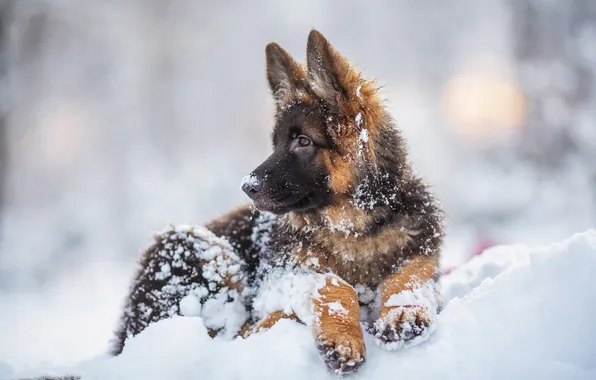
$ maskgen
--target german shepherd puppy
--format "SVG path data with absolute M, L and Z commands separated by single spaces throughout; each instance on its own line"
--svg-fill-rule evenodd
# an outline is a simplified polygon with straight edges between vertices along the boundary
M 154 244 L 144 252 L 113 345 L 113 354 L 121 353 L 126 338 L 138 334 L 150 323 L 175 315 L 200 315 L 212 336 L 247 336 L 270 327 L 281 318 L 293 319 L 311 326 L 316 344 L 327 367 L 339 374 L 355 371 L 365 360 L 366 350 L 363 338 L 363 326 L 386 349 L 395 349 L 422 341 L 430 333 L 439 305 L 437 287 L 439 253 L 443 237 L 442 212 L 423 182 L 415 176 L 407 158 L 405 143 L 378 94 L 378 89 L 372 81 L 365 80 L 319 31 L 312 30 L 308 38 L 306 66 L 299 64 L 275 42 L 266 46 L 267 77 L 276 106 L 275 124 L 272 135 L 273 153 L 242 182 L 242 189 L 251 199 L 254 207 L 246 206 L 213 221 L 205 227 L 172 227 L 157 235 Z M 304 279 L 313 279 L 309 286 L 301 286 L 309 292 L 307 308 L 293 303 L 291 294 L 284 294 L 272 303 L 263 299 L 263 293 L 289 278 L 296 280 L 296 286 L 304 285 Z

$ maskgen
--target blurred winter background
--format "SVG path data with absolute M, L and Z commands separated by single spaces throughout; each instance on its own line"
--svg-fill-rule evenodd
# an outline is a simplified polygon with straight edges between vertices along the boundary
M 449 217 L 444 266 L 453 267 L 490 245 L 508 243 L 549 243 L 596 225 L 596 1 L 505 0 L 333 2 L 295 1 L 212 2 L 189 0 L 53 0 L 0 0 L 0 360 L 17 370 L 36 367 L 42 363 L 71 364 L 104 352 L 117 319 L 140 249 L 150 242 L 151 233 L 170 223 L 201 223 L 247 200 L 239 188 L 240 179 L 268 155 L 273 109 L 264 73 L 264 46 L 274 40 L 304 62 L 306 38 L 310 29 L 316 27 L 368 77 L 378 77 L 397 121 L 408 139 L 415 168 L 433 185 Z

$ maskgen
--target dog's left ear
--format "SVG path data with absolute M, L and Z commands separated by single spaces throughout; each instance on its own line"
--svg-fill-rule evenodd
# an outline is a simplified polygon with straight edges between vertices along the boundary
M 332 110 L 337 111 L 340 99 L 349 100 L 349 94 L 345 85 L 351 70 L 348 60 L 338 52 L 333 47 L 319 31 L 313 29 L 309 35 L 307 45 L 307 62 L 308 80 L 312 90 L 328 104 Z
M 294 59 L 282 48 L 277 44 L 272 42 L 267 45 L 266 50 L 266 60 L 267 76 L 272 94 L 277 106 L 280 107 L 284 101 L 299 89 L 303 89 L 306 85 L 306 76 L 303 68 L 298 65 Z

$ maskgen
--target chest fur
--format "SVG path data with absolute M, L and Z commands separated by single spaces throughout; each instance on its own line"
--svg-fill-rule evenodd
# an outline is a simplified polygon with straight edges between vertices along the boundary
M 324 230 L 314 231 L 298 244 L 293 246 L 290 250 L 291 260 L 301 267 L 322 273 L 329 272 L 335 273 L 352 285 L 361 284 L 376 287 L 383 278 L 396 270 L 403 259 L 402 249 L 411 238 L 407 231 L 399 228 L 388 228 L 373 235 L 365 236 L 353 234 L 347 234 L 335 231 Z

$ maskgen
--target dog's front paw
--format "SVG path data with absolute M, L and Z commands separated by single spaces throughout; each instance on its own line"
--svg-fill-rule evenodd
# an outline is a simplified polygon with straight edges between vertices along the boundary
M 430 334 L 433 321 L 433 315 L 426 307 L 414 305 L 392 307 L 380 318 L 373 324 L 373 333 L 379 345 L 389 350 L 395 350 L 407 345 L 415 345 L 426 340 Z
M 366 348 L 362 336 L 353 336 L 349 334 L 339 334 L 336 336 L 318 339 L 317 345 L 320 353 L 327 366 L 337 374 L 344 374 L 354 372 L 365 362 Z

